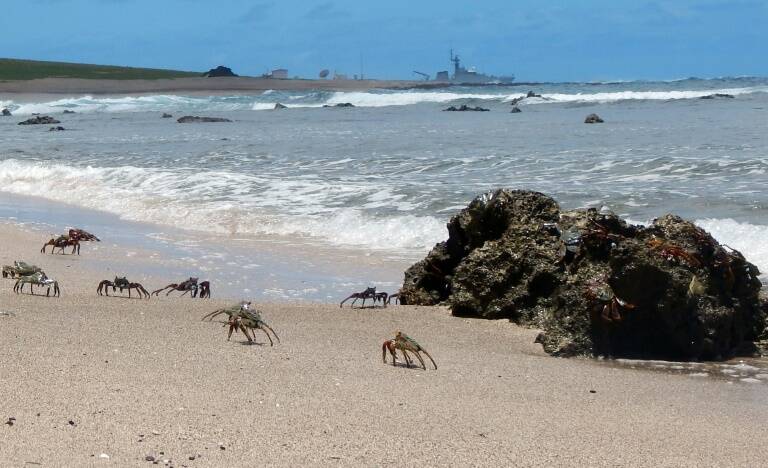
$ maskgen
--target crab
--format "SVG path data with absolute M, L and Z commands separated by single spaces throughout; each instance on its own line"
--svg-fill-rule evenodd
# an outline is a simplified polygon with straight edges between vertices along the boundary
M 23 286 L 26 284 L 30 284 L 30 294 L 33 294 L 33 286 L 40 286 L 47 287 L 47 291 L 46 296 L 50 296 L 51 288 L 52 286 L 54 291 L 54 296 L 60 296 L 60 290 L 57 280 L 47 277 L 43 272 L 38 272 L 31 275 L 23 276 L 19 277 L 14 285 L 13 290 L 16 293 L 22 293 Z
M 602 305 L 600 317 L 607 322 L 618 321 L 622 320 L 621 310 L 624 309 L 630 310 L 635 308 L 636 306 L 617 297 L 610 286 L 605 281 L 597 280 L 590 283 L 587 288 L 585 295 L 590 300 Z
M 388 350 L 392 358 L 393 367 L 396 363 L 396 350 L 400 350 L 405 358 L 406 364 L 409 368 L 411 365 L 411 359 L 409 358 L 408 351 L 412 352 L 419 360 L 424 370 L 426 370 L 426 365 L 420 354 L 422 352 L 427 355 L 436 370 L 437 366 L 430 354 L 420 345 L 416 341 L 399 331 L 397 331 L 394 340 L 386 340 L 382 345 L 382 354 L 383 362 L 386 363 L 386 354 Z
M 80 244 L 79 240 L 72 238 L 68 235 L 61 235 L 51 239 L 43 245 L 40 252 L 45 253 L 46 247 L 50 245 L 52 246 L 51 253 L 53 254 L 58 247 L 63 255 L 65 247 L 73 246 L 72 254 L 80 254 Z
M 402 300 L 400 299 L 401 293 L 400 292 L 389 295 L 385 303 L 387 305 L 388 305 L 394 300 L 396 305 L 397 304 L 402 304 Z
M 679 246 L 671 243 L 666 242 L 661 239 L 655 237 L 650 239 L 647 244 L 650 249 L 658 252 L 662 257 L 671 262 L 674 261 L 678 262 L 683 261 L 693 268 L 698 268 L 702 266 L 702 262 L 697 254 L 691 253 Z
M 2 278 L 17 278 L 21 276 L 27 276 L 35 273 L 42 272 L 41 268 L 27 263 L 22 261 L 14 261 L 14 265 L 6 265 L 2 267 Z
M 268 331 L 280 342 L 279 338 L 272 328 L 264 322 L 261 316 L 261 312 L 255 309 L 251 309 L 251 301 L 242 301 L 241 303 L 228 308 L 216 310 L 203 316 L 201 320 L 206 320 L 210 321 L 215 317 L 222 314 L 226 314 L 229 318 L 225 325 L 229 325 L 228 340 L 230 340 L 233 332 L 240 330 L 247 338 L 249 343 L 253 343 L 255 336 L 255 329 L 259 329 L 263 331 L 270 341 L 270 346 L 273 346 L 273 341 Z M 253 338 L 252 338 L 248 331 L 250 328 Z
M 173 291 L 183 291 L 182 296 L 186 295 L 187 293 L 191 292 L 191 297 L 197 297 L 199 292 L 201 298 L 210 297 L 210 283 L 206 281 L 198 283 L 199 278 L 195 277 L 190 277 L 190 278 L 180 283 L 173 283 L 166 286 L 151 293 L 153 295 L 159 296 L 159 293 L 167 289 L 166 297 Z
M 131 289 L 136 289 L 140 298 L 145 297 L 149 300 L 150 294 L 140 283 L 133 283 L 128 281 L 126 277 L 115 277 L 114 281 L 106 280 L 106 279 L 100 282 L 97 288 L 97 294 L 102 296 L 102 291 L 109 297 L 108 291 L 109 287 L 112 287 L 114 293 L 119 287 L 121 294 L 125 288 L 128 290 L 128 297 L 131 298 Z
M 80 241 L 95 241 L 100 242 L 100 239 L 94 235 L 88 232 L 81 229 L 75 228 L 70 228 L 68 232 L 69 238 Z
M 354 299 L 353 300 L 350 307 L 354 307 L 354 303 L 359 299 L 362 299 L 362 307 L 364 308 L 365 301 L 368 299 L 372 299 L 375 307 L 375 304 L 380 300 L 385 308 L 388 302 L 388 294 L 385 292 L 376 292 L 376 287 L 368 287 L 364 291 L 351 294 L 340 303 L 340 308 L 343 307 L 343 304 L 350 299 Z

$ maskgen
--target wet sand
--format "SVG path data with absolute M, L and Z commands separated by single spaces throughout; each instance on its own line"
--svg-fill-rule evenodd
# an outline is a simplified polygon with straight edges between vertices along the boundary
M 82 259 L 97 257 L 99 265 L 121 262 L 163 262 L 138 255 L 129 259 L 106 248 L 83 247 L 81 257 L 39 254 L 42 240 L 9 225 L 0 225 L 0 264 L 21 258 L 39 265 L 62 283 L 61 299 L 13 294 L 11 280 L 0 280 L 0 316 L 0 422 L 16 419 L 0 428 L 0 466 L 148 466 L 147 455 L 177 466 L 341 465 L 346 466 L 410 465 L 511 466 L 760 466 L 768 454 L 766 386 L 607 366 L 588 360 L 548 358 L 533 341 L 537 333 L 505 322 L 453 318 L 444 308 L 396 307 L 362 310 L 312 304 L 258 304 L 282 341 L 271 348 L 263 334 L 256 334 L 257 344 L 247 345 L 241 334 L 228 341 L 222 324 L 201 322 L 200 316 L 230 301 L 172 297 L 147 300 L 97 297 L 96 284 L 112 270 L 96 270 Z M 380 343 L 400 328 L 429 349 L 440 369 L 409 369 L 381 363 Z M 161 277 L 135 277 L 150 290 L 164 285 Z

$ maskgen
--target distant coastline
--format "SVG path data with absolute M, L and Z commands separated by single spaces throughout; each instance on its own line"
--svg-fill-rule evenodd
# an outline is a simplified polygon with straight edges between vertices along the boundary
M 425 82 L 392 80 L 327 80 L 277 79 L 242 77 L 225 77 L 215 78 L 193 77 L 186 78 L 140 80 L 87 79 L 75 78 L 49 78 L 28 80 L 0 81 L 0 93 L 17 94 L 60 94 L 64 95 L 81 94 L 107 95 L 161 93 L 195 93 L 218 94 L 234 92 L 245 94 L 259 94 L 268 90 L 318 90 L 341 91 L 360 91 L 372 89 L 403 89 L 424 87 Z M 429 84 L 430 88 L 447 86 Z

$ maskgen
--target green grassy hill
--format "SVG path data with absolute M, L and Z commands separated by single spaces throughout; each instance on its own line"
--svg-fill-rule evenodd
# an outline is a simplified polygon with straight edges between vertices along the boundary
M 127 80 L 134 79 L 162 79 L 201 76 L 201 73 L 170 70 L 126 67 L 71 63 L 38 61 L 0 58 L 0 80 L 27 80 L 45 78 L 70 78 Z

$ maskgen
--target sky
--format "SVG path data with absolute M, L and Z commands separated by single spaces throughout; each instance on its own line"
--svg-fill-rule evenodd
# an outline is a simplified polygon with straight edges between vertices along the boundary
M 645 1 L 615 0 L 337 0 L 0 0 L 1 57 L 21 58 L 203 71 L 222 64 L 243 75 L 259 75 L 273 68 L 288 68 L 290 76 L 315 77 L 322 68 L 353 75 L 363 70 L 366 77 L 412 79 L 414 70 L 430 73 L 449 69 L 449 51 L 452 47 L 461 57 L 464 65 L 492 75 L 515 74 L 520 81 L 589 81 L 736 76 L 768 76 L 768 0 L 665 0 Z

